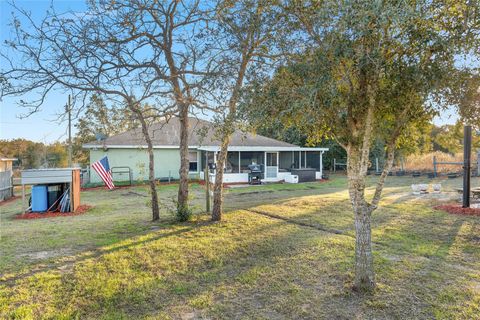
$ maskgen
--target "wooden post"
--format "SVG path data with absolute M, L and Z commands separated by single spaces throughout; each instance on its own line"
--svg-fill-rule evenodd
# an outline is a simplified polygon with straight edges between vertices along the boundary
M 11 197 L 14 197 L 14 188 L 13 175 L 11 175 L 10 179 L 11 193 Z M 14 170 L 10 171 L 13 172 L 13 171 Z
M 207 157 L 207 161 L 205 167 L 204 173 L 204 177 L 206 185 L 206 212 L 209 213 L 210 213 L 210 189 L 209 174 L 208 159 Z
M 22 214 L 25 213 L 25 186 L 26 185 L 22 184 Z

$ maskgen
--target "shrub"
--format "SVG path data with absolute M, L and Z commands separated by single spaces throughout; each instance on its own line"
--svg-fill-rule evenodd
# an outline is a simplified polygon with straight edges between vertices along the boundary
M 177 205 L 177 209 L 175 212 L 176 220 L 180 222 L 185 222 L 190 220 L 192 216 L 193 212 L 193 211 L 190 207 L 186 206 L 181 206 Z

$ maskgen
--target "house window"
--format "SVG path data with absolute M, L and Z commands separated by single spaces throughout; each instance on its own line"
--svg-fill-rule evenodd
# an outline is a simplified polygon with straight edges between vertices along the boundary
M 191 152 L 189 152 L 189 172 L 198 172 L 198 159 L 197 152 L 195 151 Z

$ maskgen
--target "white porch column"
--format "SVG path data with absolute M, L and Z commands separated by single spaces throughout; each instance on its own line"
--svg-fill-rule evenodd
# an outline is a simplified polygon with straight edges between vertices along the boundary
M 277 165 L 276 166 L 276 177 L 278 180 L 279 168 L 279 152 L 276 152 L 276 159 L 277 157 L 276 161 Z
M 264 177 L 266 180 L 267 176 L 267 152 L 264 152 Z
M 320 179 L 324 178 L 323 177 L 323 151 L 320 151 L 320 169 L 319 167 L 320 171 Z

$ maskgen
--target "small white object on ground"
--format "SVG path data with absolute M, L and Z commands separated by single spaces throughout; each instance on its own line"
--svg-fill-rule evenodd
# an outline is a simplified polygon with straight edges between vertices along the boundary
M 298 175 L 286 175 L 285 178 L 285 182 L 288 183 L 298 183 L 299 181 Z
M 428 189 L 429 185 L 427 184 L 421 184 L 419 185 L 420 193 L 428 193 Z
M 433 191 L 433 193 L 441 193 L 442 185 L 440 184 L 434 184 L 432 185 Z
M 413 194 L 417 195 L 420 194 L 420 189 L 418 184 L 412 184 L 411 186 L 413 193 Z

